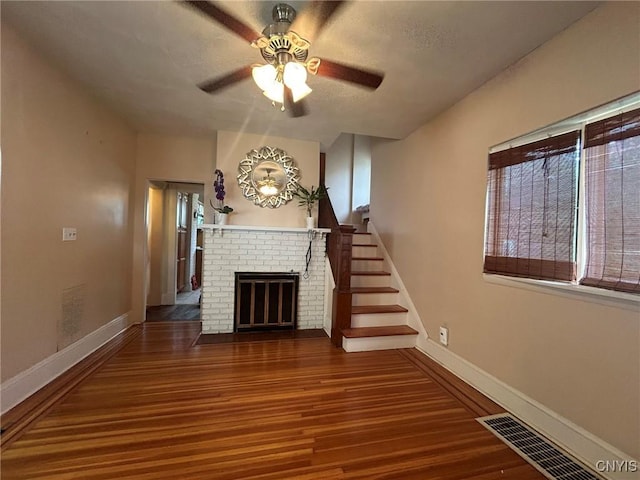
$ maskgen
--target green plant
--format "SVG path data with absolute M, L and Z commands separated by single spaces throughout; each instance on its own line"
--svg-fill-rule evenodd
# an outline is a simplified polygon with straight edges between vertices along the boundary
M 300 185 L 293 195 L 299 199 L 298 205 L 307 209 L 308 218 L 312 216 L 312 210 L 315 203 L 321 199 L 326 197 L 328 188 L 324 186 L 320 186 L 316 189 L 313 185 L 310 190 L 309 190 Z
M 232 212 L 233 212 L 233 208 L 227 205 L 225 205 L 221 207 L 215 207 L 211 201 L 210 202 L 212 207 L 218 212 L 222 214 L 228 214 Z

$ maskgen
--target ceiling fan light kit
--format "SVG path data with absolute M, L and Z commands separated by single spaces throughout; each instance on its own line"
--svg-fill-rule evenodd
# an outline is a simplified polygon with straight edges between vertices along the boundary
M 185 3 L 198 10 L 244 39 L 250 41 L 251 46 L 260 50 L 266 64 L 255 64 L 250 67 L 241 68 L 220 78 L 201 83 L 200 88 L 207 93 L 213 93 L 234 83 L 250 76 L 266 97 L 295 117 L 306 115 L 306 109 L 301 101 L 313 91 L 307 83 L 307 73 L 345 81 L 371 89 L 376 89 L 384 79 L 382 74 L 314 57 L 308 58 L 309 41 L 291 29 L 297 15 L 295 9 L 288 4 L 280 3 L 275 5 L 272 12 L 273 23 L 267 26 L 260 34 L 213 3 L 206 1 L 186 1 Z M 344 3 L 344 1 L 311 1 L 301 14 L 306 16 L 307 25 L 313 28 L 317 34 Z
M 300 64 L 291 61 L 285 64 L 283 69 L 282 64 L 276 67 L 270 64 L 252 66 L 252 76 L 256 84 L 263 92 L 263 94 L 276 103 L 284 104 L 284 85 L 291 89 L 293 97 L 293 101 L 297 102 L 313 91 L 306 83 L 307 75 L 305 67 Z

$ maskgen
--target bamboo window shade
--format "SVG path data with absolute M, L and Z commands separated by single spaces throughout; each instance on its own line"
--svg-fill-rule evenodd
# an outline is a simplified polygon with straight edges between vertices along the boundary
M 577 207 L 577 179 L 579 152 L 580 131 L 577 130 L 524 145 L 511 148 L 490 154 L 488 176 L 488 214 L 485 247 L 484 272 L 539 279 L 571 281 L 576 279 L 576 257 L 575 246 Z
M 586 229 L 586 271 L 580 284 L 640 294 L 640 108 L 589 124 L 585 127 Z

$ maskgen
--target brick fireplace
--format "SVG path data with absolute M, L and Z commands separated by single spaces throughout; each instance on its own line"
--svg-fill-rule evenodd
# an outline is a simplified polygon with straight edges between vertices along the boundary
M 299 274 L 299 280 L 297 296 L 297 329 L 322 328 L 325 311 L 325 257 L 326 229 L 316 229 L 309 231 L 302 228 L 238 226 L 232 225 L 203 225 L 204 234 L 203 257 L 203 273 L 201 315 L 203 333 L 228 333 L 234 331 L 236 273 L 242 272 L 269 273 L 286 272 Z M 306 274 L 306 258 L 311 239 L 311 260 Z

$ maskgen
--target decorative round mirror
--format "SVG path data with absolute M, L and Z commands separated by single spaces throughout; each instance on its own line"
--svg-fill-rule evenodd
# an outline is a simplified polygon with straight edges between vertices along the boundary
M 292 157 L 280 148 L 264 146 L 258 150 L 254 149 L 247 153 L 245 158 L 239 163 L 237 180 L 245 198 L 262 207 L 277 208 L 285 204 L 293 198 L 293 194 L 297 191 L 300 179 L 299 172 Z

